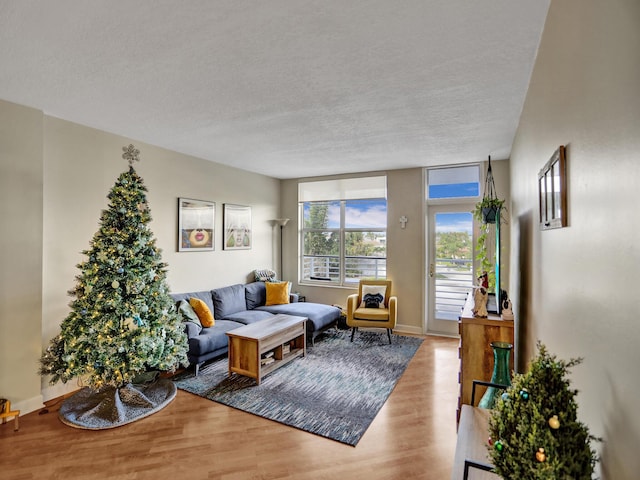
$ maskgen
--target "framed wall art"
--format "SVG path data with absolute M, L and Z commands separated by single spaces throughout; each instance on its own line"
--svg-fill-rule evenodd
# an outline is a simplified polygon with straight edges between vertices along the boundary
M 210 251 L 214 249 L 215 203 L 206 201 L 183 198 L 178 198 L 178 220 L 179 224 L 178 229 L 178 251 Z
M 225 250 L 229 250 L 250 249 L 252 244 L 251 227 L 251 207 L 231 204 L 224 204 L 224 230 L 223 245 Z
M 540 227 L 542 230 L 567 227 L 567 191 L 566 168 L 566 151 L 565 147 L 561 145 L 554 153 L 550 159 L 540 171 L 538 175 L 539 207 Z

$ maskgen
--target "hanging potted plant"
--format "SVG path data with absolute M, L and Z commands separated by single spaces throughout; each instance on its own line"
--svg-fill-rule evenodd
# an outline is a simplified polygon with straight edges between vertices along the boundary
M 480 273 L 479 277 L 486 277 L 485 286 L 491 293 L 496 291 L 494 266 L 489 257 L 488 242 L 492 228 L 490 226 L 496 223 L 500 217 L 500 213 L 504 208 L 505 200 L 498 198 L 496 193 L 490 158 L 489 155 L 487 172 L 483 197 L 475 206 L 473 212 L 474 217 L 480 224 L 480 233 L 477 239 L 476 246 L 476 259 Z
M 497 198 L 485 197 L 475 205 L 474 214 L 475 218 L 485 224 L 495 224 L 498 211 L 502 209 L 504 205 L 504 200 Z

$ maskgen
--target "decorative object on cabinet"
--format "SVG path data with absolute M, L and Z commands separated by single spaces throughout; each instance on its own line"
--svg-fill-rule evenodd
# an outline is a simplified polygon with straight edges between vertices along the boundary
M 539 207 L 540 229 L 543 230 L 566 227 L 567 225 L 567 191 L 566 168 L 566 151 L 565 147 L 561 145 L 554 153 L 551 158 L 540 171 L 538 175 Z
M 229 204 L 224 204 L 224 249 L 228 250 L 251 249 L 251 207 Z
M 490 382 L 494 384 L 503 385 L 507 387 L 511 385 L 510 369 L 510 365 L 509 361 L 511 349 L 513 348 L 513 344 L 505 342 L 491 342 L 490 345 L 493 350 L 494 360 L 494 366 L 492 376 Z M 489 386 L 478 404 L 479 407 L 489 409 L 493 408 L 498 397 L 504 389 L 493 386 Z
M 215 203 L 206 201 L 183 198 L 178 198 L 178 219 L 179 223 L 178 232 L 178 251 L 209 251 L 214 250 Z

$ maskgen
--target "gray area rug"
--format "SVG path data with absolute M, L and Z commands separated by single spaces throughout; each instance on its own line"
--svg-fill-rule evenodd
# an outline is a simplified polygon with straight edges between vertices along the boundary
M 226 405 L 349 445 L 355 446 L 382 407 L 422 342 L 422 338 L 392 335 L 392 344 L 388 343 L 386 332 L 357 332 L 353 343 L 349 342 L 350 332 L 340 331 L 319 337 L 314 347 L 308 348 L 306 357 L 299 358 L 264 377 L 259 385 L 252 379 L 235 374 L 229 375 L 227 357 L 217 360 L 201 369 L 197 378 L 190 372 L 173 378 L 178 388 Z
M 59 417 L 62 422 L 75 428 L 96 430 L 113 428 L 127 424 L 153 414 L 168 405 L 175 397 L 177 392 L 176 385 L 171 381 L 163 379 L 147 384 L 128 384 L 118 389 L 112 387 L 94 391 L 86 387 L 70 397 L 63 402 L 59 411 Z

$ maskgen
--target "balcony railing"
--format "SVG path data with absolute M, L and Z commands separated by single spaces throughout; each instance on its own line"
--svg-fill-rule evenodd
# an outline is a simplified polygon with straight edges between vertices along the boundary
M 436 319 L 445 320 L 458 320 L 461 310 L 464 305 L 467 295 L 473 286 L 473 267 L 471 259 L 461 259 L 439 258 L 436 259 L 435 280 L 435 313 Z
M 382 279 L 386 278 L 386 257 L 352 256 L 347 256 L 345 259 L 345 283 L 357 283 L 361 278 L 376 279 Z M 340 281 L 340 258 L 337 256 L 305 255 L 303 258 L 303 280 L 338 282 Z

